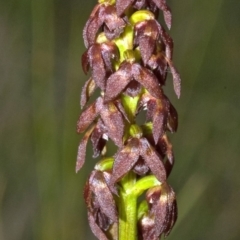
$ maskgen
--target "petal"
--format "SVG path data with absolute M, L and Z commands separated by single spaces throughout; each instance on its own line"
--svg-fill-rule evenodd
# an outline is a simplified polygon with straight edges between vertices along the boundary
M 167 74 L 167 69 L 168 67 L 167 62 L 164 55 L 161 53 L 156 54 L 158 55 L 152 55 L 149 60 L 147 64 L 150 68 L 154 70 L 154 73 L 158 79 L 160 85 L 164 85 L 166 80 Z
M 105 179 L 102 172 L 100 171 L 96 171 L 96 173 L 91 183 L 94 193 L 95 194 L 100 206 L 101 211 L 109 218 L 113 221 L 116 222 L 118 220 L 116 207 L 114 199 L 112 194 L 106 183 Z
M 132 73 L 134 77 L 134 79 L 138 81 L 141 85 L 145 87 L 153 97 L 157 98 L 161 98 L 162 96 L 162 90 L 161 90 L 157 79 L 153 73 L 147 69 L 142 67 L 140 64 L 136 64 L 135 62 L 132 67 Z
M 146 165 L 150 168 L 151 172 L 155 175 L 160 182 L 165 182 L 166 180 L 166 171 L 163 163 L 161 157 L 157 153 L 151 146 L 146 138 L 142 138 L 140 139 L 141 143 L 141 150 L 140 154 L 143 158 L 145 161 Z
M 135 1 L 133 0 L 116 0 L 116 7 L 117 15 L 120 16 L 124 13 L 124 11 Z
M 167 156 L 167 161 L 165 163 L 165 168 L 168 176 L 170 175 L 172 168 L 174 164 L 174 156 L 172 148 L 172 145 L 169 140 L 166 134 L 164 134 L 164 135 L 160 140 L 158 144 L 160 147 L 162 153 Z
M 107 83 L 105 96 L 104 100 L 107 101 L 109 101 L 113 99 L 118 96 L 127 85 L 130 81 L 132 77 L 131 76 L 131 64 L 129 63 L 123 63 L 117 72 L 113 73 L 107 80 Z
M 108 71 L 113 71 L 112 60 L 118 60 L 119 58 L 119 51 L 117 47 L 114 43 L 109 42 L 107 43 L 102 43 L 101 45 L 101 49 L 102 57 L 104 61 L 106 67 Z
M 93 171 L 92 172 L 86 183 L 84 187 L 84 199 L 87 206 L 90 211 L 91 208 L 91 187 L 89 183 L 89 179 L 90 179 L 92 174 L 95 174 L 95 170 Z
M 77 132 L 80 133 L 81 133 L 86 130 L 86 129 L 94 120 L 98 115 L 100 111 L 101 110 L 103 105 L 103 101 L 101 97 L 98 98 L 98 99 L 82 112 L 78 120 L 77 125 Z
M 96 88 L 96 85 L 92 78 L 90 78 L 84 85 L 82 89 L 81 96 L 81 98 L 80 103 L 82 109 L 88 101 L 91 95 L 92 95 Z
M 171 215 L 170 219 L 171 219 L 168 226 L 165 230 L 164 232 L 165 237 L 169 235 L 173 227 L 174 226 L 178 216 L 177 209 L 177 203 L 175 199 L 172 204 L 170 210 L 171 208 L 170 213 Z
M 170 8 L 167 6 L 166 1 L 167 0 L 152 0 L 156 5 L 157 7 L 163 11 L 164 17 L 165 22 L 169 30 L 171 28 L 172 16 Z
M 172 59 L 173 45 L 173 41 L 172 39 L 166 31 L 162 28 L 161 35 L 161 37 L 165 45 L 165 54 L 167 58 Z
M 181 86 L 181 81 L 180 76 L 178 72 L 174 66 L 171 60 L 169 59 L 167 59 L 167 61 L 169 65 L 169 67 L 173 76 L 173 80 L 174 90 L 178 98 L 180 98 Z
M 90 65 L 92 69 L 92 77 L 100 89 L 103 90 L 105 89 L 105 85 L 106 71 L 103 59 L 102 57 L 101 46 L 100 44 L 94 44 L 89 48 L 88 53 Z
M 146 65 L 152 54 L 155 48 L 155 40 L 152 38 L 148 36 L 142 36 L 139 40 L 139 46 L 142 58 L 145 65 Z
M 142 158 L 140 157 L 136 164 L 135 165 L 133 169 L 133 171 L 137 174 L 141 176 L 145 175 L 149 170 L 148 166 L 146 164 Z
M 108 5 L 105 9 L 104 13 L 104 17 L 105 23 L 109 30 L 112 31 L 116 29 L 123 29 L 126 24 L 122 18 L 118 17 L 117 13 L 116 12 L 116 8 L 112 5 Z
M 101 119 L 98 119 L 97 125 L 96 126 L 93 131 L 91 135 L 91 139 L 93 147 L 93 153 L 94 151 L 93 158 L 94 158 L 98 157 L 102 151 L 104 147 L 106 144 L 106 139 L 103 138 L 103 134 L 107 132 L 106 128 L 103 123 Z
M 121 114 L 118 110 L 116 106 L 111 102 L 109 103 L 104 105 L 103 109 L 101 111 L 101 117 L 106 127 L 108 132 L 108 136 L 112 139 L 117 146 L 122 146 L 122 141 L 124 130 L 124 124 L 123 119 Z
M 127 120 L 129 123 L 130 121 L 127 115 L 126 111 L 123 106 L 121 100 L 116 100 L 116 105 L 118 109 L 124 117 L 126 121 Z
M 133 7 L 137 9 L 140 9 L 145 5 L 146 1 L 147 0 L 136 0 L 134 3 Z
M 129 140 L 128 144 L 121 149 L 119 151 L 116 155 L 113 167 L 112 177 L 111 178 L 110 185 L 113 186 L 114 186 L 116 182 L 120 180 L 126 173 L 130 171 L 137 161 L 139 157 L 139 139 L 133 138 L 130 140 Z
M 93 233 L 98 239 L 103 240 L 108 240 L 108 239 L 104 233 L 101 229 L 97 224 L 95 220 L 95 219 L 94 215 L 90 212 L 88 212 L 88 219 L 90 227 Z
M 87 74 L 89 70 L 89 62 L 88 55 L 88 51 L 85 51 L 82 56 L 82 67 L 85 74 Z
M 101 4 L 99 4 L 95 6 L 83 30 L 83 35 L 84 41 L 86 48 L 87 48 L 93 44 L 94 44 L 97 32 L 103 23 L 104 22 L 104 18 L 102 17 L 102 13 L 104 10 L 104 6 Z
M 94 126 L 88 130 L 85 134 L 80 142 L 79 146 L 78 147 L 77 159 L 76 166 L 76 172 L 78 172 L 82 167 L 85 161 L 86 153 L 86 148 L 88 141 L 89 138 L 95 126 Z
M 170 186 L 166 183 L 162 185 L 160 198 L 156 206 L 155 211 L 155 220 L 156 226 L 155 224 L 157 235 L 162 235 L 160 234 L 164 233 L 166 237 L 170 232 L 172 228 L 175 223 L 177 216 L 176 196 L 173 190 Z M 165 213 L 165 218 L 164 222 L 162 221 L 163 213 Z
M 148 240 L 157 240 L 160 238 L 156 236 L 155 231 L 155 225 L 154 218 L 149 216 L 150 215 L 144 215 L 140 220 L 138 224 L 138 226 L 140 233 L 141 239 Z
M 167 125 L 169 131 L 172 132 L 172 133 L 177 131 L 178 125 L 178 114 L 176 110 L 173 105 L 169 102 L 169 113 Z
M 124 92 L 124 93 L 133 98 L 140 94 L 142 87 L 139 82 L 138 82 L 134 80 L 132 80 L 127 86 L 127 87 Z
M 157 22 L 155 22 L 159 30 L 160 35 L 161 39 L 165 46 L 165 54 L 167 58 L 172 59 L 173 43 L 173 41 L 171 37 L 170 36 L 161 25 L 160 23 L 156 21 Z
M 152 119 L 153 125 L 153 135 L 155 143 L 156 144 L 161 136 L 163 135 L 166 129 L 166 124 L 168 113 L 167 109 L 166 108 L 164 99 L 152 99 L 148 101 L 147 106 L 147 121 L 149 118 Z
M 150 211 L 154 217 L 154 223 L 155 233 L 158 237 L 163 233 L 164 229 L 164 224 L 166 221 L 168 210 L 167 196 L 163 195 L 161 195 L 161 186 L 155 186 L 157 187 L 150 188 L 146 193 L 146 199 L 150 207 Z

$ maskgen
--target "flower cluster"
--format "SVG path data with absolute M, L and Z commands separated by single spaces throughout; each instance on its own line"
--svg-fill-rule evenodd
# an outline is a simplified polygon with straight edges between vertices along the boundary
M 85 133 L 78 148 L 76 171 L 81 169 L 85 161 L 87 143 L 90 138 L 93 149 L 93 158 L 102 157 L 90 175 L 85 187 L 84 196 L 88 209 L 88 216 L 90 227 L 97 238 L 101 240 L 114 239 L 123 240 L 122 229 L 128 218 L 127 207 L 121 205 L 128 204 L 127 200 L 131 199 L 136 210 L 133 214 L 133 223 L 133 239 L 153 240 L 169 234 L 177 218 L 177 211 L 175 193 L 166 181 L 172 169 L 174 162 L 174 157 L 171 144 L 166 133 L 177 131 L 178 119 L 177 112 L 163 91 L 169 69 L 172 74 L 174 90 L 177 96 L 180 97 L 180 77 L 172 62 L 173 42 L 166 30 L 157 20 L 159 12 L 162 12 L 167 28 L 170 29 L 172 17 L 170 9 L 167 5 L 165 0 L 99 0 L 84 28 L 83 34 L 86 50 L 82 57 L 82 66 L 85 73 L 91 72 L 90 78 L 83 87 L 81 95 L 81 106 L 83 110 L 77 122 L 77 133 Z M 106 157 L 106 146 L 109 139 L 119 148 L 113 157 Z M 102 93 L 92 104 L 87 104 L 93 94 L 98 87 Z M 137 116 L 141 111 L 146 111 L 145 122 L 142 126 L 138 123 Z M 139 204 L 136 199 L 146 191 L 146 199 Z

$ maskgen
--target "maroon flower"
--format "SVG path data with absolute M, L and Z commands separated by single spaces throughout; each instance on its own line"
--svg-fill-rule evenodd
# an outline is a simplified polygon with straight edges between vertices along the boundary
M 112 194 L 109 187 L 108 188 L 110 177 L 110 173 L 93 170 L 85 186 L 84 193 L 84 198 L 88 208 L 88 217 L 91 228 L 96 237 L 102 240 L 108 240 L 108 239 L 105 233 L 110 227 L 113 223 L 117 223 L 118 221 L 116 204 Z
M 139 221 L 139 230 L 142 235 L 142 239 L 152 239 L 157 240 L 160 236 L 164 235 L 166 237 L 170 232 L 176 221 L 177 217 L 177 210 L 176 199 L 175 194 L 172 188 L 166 183 L 165 183 L 160 186 L 154 187 L 148 190 L 146 194 L 146 199 L 148 204 L 149 210 Z M 151 238 L 148 237 L 151 236 Z
M 112 61 L 118 59 L 119 55 L 118 49 L 114 43 L 110 42 L 105 42 L 107 43 L 102 43 L 100 44 L 96 43 L 90 46 L 87 51 L 83 54 L 82 59 L 82 65 L 85 73 L 87 73 L 89 69 L 89 65 L 91 67 L 92 71 L 92 78 L 95 82 L 98 87 L 102 90 L 105 90 L 106 81 L 106 77 L 110 75 L 113 71 Z
M 163 11 L 164 19 L 166 24 L 169 29 L 171 28 L 172 16 L 170 8 L 167 6 L 166 1 L 167 0 L 136 0 L 138 1 L 130 0 L 116 0 L 116 7 L 118 16 L 121 16 L 132 4 L 134 8 L 140 9 L 144 7 L 148 8 L 151 11 L 155 13 L 157 12 L 156 7 L 161 10 Z
M 138 82 L 144 87 L 148 90 L 151 95 L 157 98 L 161 98 L 162 94 L 162 91 L 160 87 L 157 79 L 153 73 L 146 68 L 142 67 L 141 65 L 137 63 L 133 63 L 125 61 L 121 65 L 118 70 L 114 73 L 107 79 L 107 83 L 105 96 L 104 99 L 105 101 L 109 101 L 117 97 L 127 86 L 132 80 L 134 80 Z
M 145 165 L 150 169 L 160 182 L 166 182 L 166 173 L 163 162 L 161 157 L 155 150 L 151 145 L 147 139 L 143 137 L 139 138 L 132 138 L 128 140 L 127 144 L 120 148 L 115 157 L 112 174 L 110 182 L 111 187 L 115 185 L 115 183 L 119 181 L 126 173 L 130 171 L 137 162 L 141 156 L 144 161 Z
M 103 27 L 106 35 L 109 40 L 111 40 L 114 38 L 118 37 L 122 32 L 126 24 L 124 20 L 117 15 L 115 6 L 106 4 L 102 3 L 104 4 L 98 4 L 94 9 L 91 14 L 89 19 L 86 24 L 83 31 L 83 34 L 85 45 L 87 48 L 93 44 L 95 43 L 95 41 L 97 34 L 101 27 Z

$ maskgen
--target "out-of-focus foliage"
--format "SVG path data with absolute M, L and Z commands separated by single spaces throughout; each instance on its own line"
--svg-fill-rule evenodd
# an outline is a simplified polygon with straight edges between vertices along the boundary
M 74 169 L 79 138 L 75 132 L 76 121 L 80 112 L 79 101 L 81 88 L 87 79 L 80 68 L 80 58 L 84 50 L 82 35 L 82 29 L 96 1 L 68 0 L 35 0 L 7 1 L 1 0 L 0 5 L 0 187 L 0 240 L 53 240 L 94 239 L 88 227 L 82 193 L 84 184 L 94 164 L 90 151 L 84 169 L 77 176 Z M 177 100 L 172 91 L 172 86 L 166 87 L 179 114 L 179 130 L 172 138 L 176 159 L 175 167 L 169 181 L 176 191 L 178 196 L 179 218 L 176 225 L 168 239 L 203 240 L 217 239 L 226 240 L 238 240 L 240 236 L 239 224 L 240 220 L 240 180 L 239 176 L 240 162 L 240 69 L 239 64 L 240 40 L 240 2 L 236 0 L 230 1 L 225 0 L 199 1 L 190 0 L 178 1 L 168 0 L 173 12 L 173 26 L 171 34 L 175 42 L 174 61 L 183 80 L 181 100 Z

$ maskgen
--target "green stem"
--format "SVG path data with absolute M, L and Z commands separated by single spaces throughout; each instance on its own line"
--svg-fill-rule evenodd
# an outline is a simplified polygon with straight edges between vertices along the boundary
M 133 192 L 127 191 L 135 184 L 136 180 L 136 176 L 133 172 L 129 172 L 120 182 L 122 187 L 120 191 L 119 204 L 118 203 L 119 211 L 119 240 L 136 240 L 137 238 L 137 198 L 136 194 L 132 193 Z

